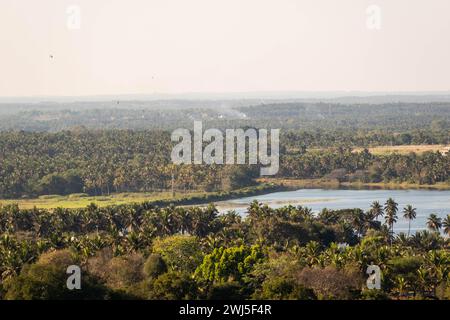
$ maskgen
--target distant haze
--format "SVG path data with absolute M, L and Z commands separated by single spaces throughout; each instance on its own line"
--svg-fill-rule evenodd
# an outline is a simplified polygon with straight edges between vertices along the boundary
M 313 92 L 332 92 L 327 97 L 361 96 L 365 93 L 376 92 L 380 95 L 419 92 L 423 95 L 438 91 L 448 99 L 450 87 L 450 0 L 280 0 L 38 0 L 0 0 L 0 93 L 1 101 L 8 101 L 12 97 L 30 97 L 79 96 L 115 96 L 125 94 L 130 98 L 143 94 L 156 99 L 177 93 L 180 98 L 199 98 L 198 91 L 209 97 L 224 98 L 223 92 L 242 92 L 227 97 L 252 98 L 314 98 Z M 381 30 L 370 30 L 366 25 L 368 6 L 376 4 L 381 10 Z M 81 8 L 80 30 L 67 29 L 67 7 L 76 4 Z

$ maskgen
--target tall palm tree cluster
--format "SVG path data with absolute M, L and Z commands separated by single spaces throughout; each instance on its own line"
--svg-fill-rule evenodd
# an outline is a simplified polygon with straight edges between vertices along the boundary
M 150 203 L 123 205 L 100 208 L 93 204 L 83 209 L 67 209 L 59 208 L 51 211 L 42 209 L 20 210 L 17 205 L 0 206 L 0 296 L 2 282 L 18 277 L 26 265 L 32 265 L 45 253 L 66 249 L 71 250 L 84 265 L 105 249 L 110 249 L 115 257 L 126 257 L 134 254 L 153 255 L 155 242 L 175 236 L 183 236 L 197 238 L 200 244 L 195 255 L 203 258 L 203 267 L 209 263 L 212 254 L 249 251 L 234 248 L 257 246 L 265 258 L 259 257 L 250 267 L 232 271 L 240 286 L 247 287 L 246 281 L 261 281 L 250 286 L 262 294 L 268 275 L 264 268 L 272 268 L 273 260 L 281 261 L 281 256 L 298 267 L 298 272 L 306 268 L 320 272 L 332 268 L 338 272 L 356 267 L 359 277 L 364 277 L 367 266 L 373 263 L 381 267 L 385 279 L 383 291 L 386 296 L 403 298 L 423 296 L 436 297 L 446 297 L 441 291 L 450 290 L 449 278 L 450 264 L 449 247 L 450 215 L 442 220 L 436 215 L 430 215 L 427 225 L 430 230 L 413 233 L 394 235 L 394 225 L 397 220 L 398 204 L 392 199 L 388 199 L 383 207 L 378 201 L 373 203 L 367 212 L 360 209 L 330 210 L 325 209 L 316 214 L 304 206 L 287 206 L 275 209 L 255 201 L 249 206 L 247 217 L 241 217 L 233 211 L 220 215 L 214 205 L 203 207 L 158 207 Z M 403 209 L 404 217 L 410 221 L 416 217 L 416 209 L 409 205 Z M 295 273 L 277 270 L 277 279 L 284 279 Z M 205 279 L 198 281 L 199 291 L 206 292 Z M 195 269 L 187 271 L 190 277 L 195 277 Z M 383 225 L 378 219 L 383 216 L 386 220 Z M 314 283 L 301 284 L 314 288 Z M 445 235 L 439 233 L 442 227 Z M 318 288 L 316 296 L 321 296 Z

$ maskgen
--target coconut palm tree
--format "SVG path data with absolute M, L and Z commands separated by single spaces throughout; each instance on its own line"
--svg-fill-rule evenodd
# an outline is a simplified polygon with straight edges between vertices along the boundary
M 428 285 L 429 280 L 428 282 L 429 275 L 427 269 L 422 266 L 417 270 L 417 282 L 419 290 L 422 294 L 422 296 L 427 289 Z
M 373 203 L 372 201 L 371 207 L 369 211 L 372 217 L 378 221 L 378 217 L 382 216 L 384 215 L 384 211 L 382 206 L 378 201 L 374 201 Z
M 177 228 L 181 234 L 189 233 L 192 222 L 191 224 L 192 219 L 189 211 L 184 208 L 177 208 L 175 212 L 175 219 L 177 224 Z
M 354 209 L 356 210 L 352 210 L 350 214 L 350 222 L 352 226 L 357 232 L 357 233 L 359 236 L 363 234 L 364 222 L 364 212 L 360 209 Z
M 398 292 L 398 296 L 400 299 L 403 295 L 407 286 L 407 282 L 404 277 L 400 276 L 398 276 L 395 278 L 395 282 L 396 290 Z
M 440 235 L 436 233 L 430 232 L 427 230 L 422 230 L 422 231 L 415 233 L 411 238 L 411 242 L 415 248 L 419 249 L 421 251 L 438 250 L 441 245 L 441 239 Z
M 428 217 L 427 225 L 429 229 L 433 231 L 438 232 L 442 226 L 442 219 L 437 216 L 437 215 L 433 213 Z
M 410 243 L 410 238 L 408 234 L 408 237 L 405 233 L 401 232 L 397 235 L 396 239 L 396 243 L 397 243 L 404 247 L 408 246 Z
M 449 237 L 450 235 L 450 215 L 447 215 L 446 219 L 445 217 L 442 224 L 442 225 L 444 229 L 444 233 L 448 235 Z
M 416 208 L 414 208 L 410 205 L 407 205 L 403 210 L 404 215 L 403 216 L 404 218 L 408 220 L 408 238 L 410 234 L 411 222 L 412 220 L 416 218 Z
M 390 230 L 391 244 L 392 246 L 393 234 L 393 227 L 397 219 L 398 204 L 391 198 L 390 198 L 386 201 L 385 206 L 385 221 L 387 225 L 388 225 Z
M 317 241 L 311 241 L 306 244 L 304 248 L 305 250 L 305 256 L 307 263 L 309 266 L 313 266 L 319 263 L 319 259 L 320 253 L 321 252 L 320 245 Z

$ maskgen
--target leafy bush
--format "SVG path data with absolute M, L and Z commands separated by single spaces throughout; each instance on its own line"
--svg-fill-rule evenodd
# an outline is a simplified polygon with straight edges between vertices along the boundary
M 212 253 L 205 256 L 202 263 L 195 272 L 196 278 L 210 282 L 214 282 L 241 281 L 244 276 L 250 272 L 255 264 L 262 262 L 265 256 L 260 246 L 255 245 L 250 247 L 244 246 L 226 248 L 222 247 L 214 249 Z
M 248 297 L 243 293 L 243 288 L 239 283 L 235 282 L 227 282 L 223 283 L 213 284 L 209 290 L 207 296 L 207 300 L 243 300 Z
M 183 300 L 188 299 L 190 300 L 198 298 L 198 290 L 196 282 L 191 278 L 189 274 L 170 271 L 160 276 L 149 284 L 149 299 L 166 300 Z
M 170 270 L 177 271 L 192 272 L 202 262 L 202 254 L 199 240 L 195 237 L 191 236 L 175 235 L 173 236 L 155 240 L 152 248 L 154 254 L 159 254 L 165 262 Z
M 151 278 L 155 278 L 167 272 L 167 266 L 161 255 L 157 254 L 151 254 L 147 259 L 144 265 L 144 272 L 147 277 Z
M 81 280 L 81 284 L 82 290 L 69 290 L 67 287 L 67 276 L 66 271 L 68 266 L 77 263 L 73 258 L 71 253 L 65 250 L 44 254 L 35 264 L 27 265 L 23 268 L 19 275 L 6 281 L 4 285 L 5 293 L 5 299 L 10 300 L 55 300 L 86 299 L 92 300 L 99 299 L 107 299 L 110 293 L 108 289 L 101 285 L 98 280 L 87 273 L 83 273 Z
M 277 300 L 316 300 L 317 298 L 313 290 L 314 289 L 306 288 L 302 285 L 297 283 L 295 279 L 291 279 L 285 278 L 281 276 L 281 277 L 266 280 L 263 284 L 261 292 L 257 297 L 258 299 Z

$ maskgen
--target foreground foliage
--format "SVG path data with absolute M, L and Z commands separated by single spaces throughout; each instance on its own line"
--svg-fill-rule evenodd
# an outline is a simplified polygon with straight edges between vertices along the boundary
M 5 299 L 253 299 L 450 299 L 450 262 L 449 239 L 439 233 L 440 227 L 448 236 L 450 217 L 443 220 L 431 215 L 428 221 L 429 231 L 421 231 L 409 236 L 405 234 L 393 235 L 392 229 L 398 209 L 394 199 L 388 199 L 384 207 L 376 202 L 367 213 L 359 209 L 324 210 L 315 216 L 309 208 L 288 206 L 275 210 L 257 202 L 252 203 L 244 219 L 232 211 L 220 216 L 215 207 L 157 207 L 148 203 L 101 208 L 91 205 L 85 209 L 19 210 L 17 206 L 0 207 L 0 296 Z M 82 290 L 69 291 L 66 287 L 66 267 L 74 264 L 82 267 Z M 371 264 L 379 265 L 382 271 L 382 290 L 368 290 L 366 286 L 366 269 Z M 405 212 L 410 214 L 412 207 L 406 207 Z M 379 221 L 381 216 L 385 216 L 385 224 Z

